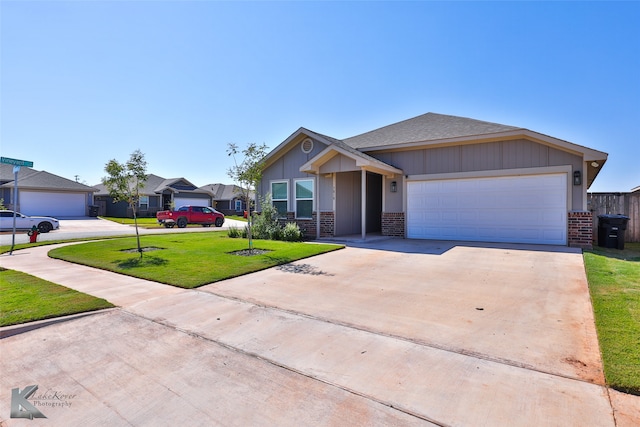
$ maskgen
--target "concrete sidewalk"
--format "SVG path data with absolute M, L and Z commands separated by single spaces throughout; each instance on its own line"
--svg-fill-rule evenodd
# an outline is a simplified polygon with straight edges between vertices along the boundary
M 472 267 L 475 256 L 486 265 L 492 256 L 506 257 L 482 248 L 440 248 L 440 255 L 412 254 L 403 246 L 403 252 L 354 247 L 191 291 L 52 260 L 45 255 L 52 247 L 33 248 L 0 257 L 0 266 L 25 272 L 108 300 L 122 308 L 50 326 L 0 340 L 2 378 L 0 382 L 0 420 L 14 426 L 22 421 L 8 418 L 11 389 L 35 384 L 77 397 L 67 399 L 69 406 L 42 406 L 47 425 L 121 425 L 384 425 L 577 425 L 632 425 L 640 420 L 639 399 L 605 389 L 598 373 L 598 361 L 589 360 L 590 350 L 574 349 L 589 365 L 586 370 L 569 364 L 538 360 L 549 350 L 553 355 L 556 348 L 543 348 L 564 335 L 552 330 L 549 343 L 532 335 L 530 352 L 491 350 L 500 340 L 484 346 L 487 331 L 473 342 L 473 336 L 488 328 L 505 328 L 503 318 L 515 313 L 492 310 L 489 295 L 509 289 L 490 287 L 481 305 L 475 297 L 468 303 L 498 320 L 475 320 L 476 326 L 464 329 L 470 315 L 460 313 L 448 327 L 459 326 L 462 331 L 448 330 L 418 307 L 432 308 L 420 294 L 436 296 L 424 288 L 403 288 L 401 277 L 385 285 L 391 293 L 373 294 L 371 284 L 380 287 L 380 270 L 392 259 L 399 265 L 386 273 L 393 277 L 410 265 L 448 262 L 442 255 L 463 257 Z M 553 257 L 510 249 L 519 256 L 545 260 L 548 269 Z M 536 328 L 508 328 L 513 347 L 519 347 L 517 333 Z M 370 272 L 370 278 L 357 283 L 347 280 L 362 269 Z M 450 287 L 451 295 L 464 299 L 464 287 Z M 434 272 L 446 265 L 430 265 L 433 282 L 442 287 Z M 555 298 L 555 291 L 546 289 L 543 298 Z M 449 304 L 447 295 L 440 294 L 440 305 Z M 595 335 L 594 331 L 584 334 L 585 343 Z M 524 297 L 536 300 L 536 295 L 528 292 Z M 515 294 L 505 300 L 514 302 Z

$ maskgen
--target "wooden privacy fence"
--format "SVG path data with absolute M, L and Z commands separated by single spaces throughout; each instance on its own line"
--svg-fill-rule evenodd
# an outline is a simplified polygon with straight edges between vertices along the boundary
M 620 214 L 630 217 L 625 234 L 625 242 L 640 242 L 640 190 L 632 193 L 589 193 L 587 198 L 588 208 L 593 214 L 593 232 L 594 239 L 597 239 L 598 233 L 598 216 L 606 214 Z

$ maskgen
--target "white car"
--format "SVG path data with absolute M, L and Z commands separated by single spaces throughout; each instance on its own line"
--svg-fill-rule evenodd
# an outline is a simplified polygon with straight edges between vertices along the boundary
M 17 230 L 31 230 L 34 225 L 40 233 L 47 233 L 52 230 L 59 228 L 59 222 L 57 219 L 50 217 L 30 216 L 24 215 L 20 213 L 16 213 L 15 224 Z M 8 210 L 0 210 L 0 231 L 8 231 L 13 230 L 13 225 L 14 211 Z

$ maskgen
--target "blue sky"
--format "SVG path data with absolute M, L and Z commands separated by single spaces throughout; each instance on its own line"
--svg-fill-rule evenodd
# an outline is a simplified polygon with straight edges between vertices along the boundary
M 34 167 L 94 186 L 104 175 L 104 165 L 113 158 L 124 162 L 136 148 L 145 153 L 149 172 L 166 178 L 185 177 L 198 186 L 217 182 L 232 183 L 226 172 L 232 161 L 226 154 L 227 144 L 265 143 L 272 149 L 301 126 L 341 139 L 429 112 L 461 116 L 525 128 L 609 153 L 609 160 L 589 191 L 628 191 L 640 183 L 640 2 L 325 2 L 109 1 L 0 1 L 0 6 L 0 135 L 2 156 L 34 161 Z

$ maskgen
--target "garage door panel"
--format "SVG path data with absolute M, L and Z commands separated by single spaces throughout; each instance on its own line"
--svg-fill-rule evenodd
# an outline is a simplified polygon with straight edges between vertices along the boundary
M 472 212 L 465 211 L 461 211 L 457 216 L 458 220 L 459 220 L 465 223 L 478 219 L 482 220 L 478 215 Z
M 175 198 L 174 200 L 174 204 L 176 208 L 176 209 L 182 206 L 210 206 L 210 202 L 208 199 L 194 198 Z
M 87 195 L 83 193 L 46 192 L 28 191 L 22 190 L 19 195 L 20 207 L 21 213 L 28 215 L 34 215 L 58 217 L 80 217 L 86 215 L 87 205 Z
M 566 244 L 567 188 L 567 174 L 550 174 L 551 175 L 505 177 L 432 181 L 409 182 L 407 188 L 407 234 L 409 238 L 507 242 L 519 243 Z
M 567 233 L 563 230 L 543 230 L 543 235 L 541 236 L 545 239 L 552 240 L 559 240 L 563 239 L 566 234 Z

